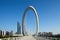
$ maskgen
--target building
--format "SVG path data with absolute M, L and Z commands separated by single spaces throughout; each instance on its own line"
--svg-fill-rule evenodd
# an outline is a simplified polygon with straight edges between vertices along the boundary
M 21 27 L 19 22 L 17 22 L 17 34 L 21 34 Z
M 53 33 L 51 32 L 40 32 L 39 31 L 38 36 L 47 37 L 53 35 Z
M 0 36 L 2 36 L 2 30 L 0 30 Z
M 10 34 L 10 36 L 13 36 L 13 31 L 11 31 Z
M 0 31 L 0 36 L 5 36 L 5 32 L 1 30 Z
M 10 34 L 10 32 L 6 31 L 6 36 L 9 36 Z

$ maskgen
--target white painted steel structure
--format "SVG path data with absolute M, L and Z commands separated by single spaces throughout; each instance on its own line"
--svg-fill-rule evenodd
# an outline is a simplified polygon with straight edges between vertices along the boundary
M 38 15 L 36 9 L 32 6 L 30 6 L 27 8 L 26 9 L 24 12 L 22 19 L 22 34 L 25 35 L 25 29 L 24 24 L 25 26 L 24 22 L 25 16 L 27 13 L 27 11 L 32 10 L 34 13 L 36 20 L 36 36 L 38 34 L 38 30 L 39 22 Z

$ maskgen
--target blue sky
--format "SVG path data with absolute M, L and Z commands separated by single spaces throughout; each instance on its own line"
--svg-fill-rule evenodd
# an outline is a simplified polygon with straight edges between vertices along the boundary
M 60 0 L 0 0 L 0 30 L 6 30 L 11 31 L 12 29 L 15 33 L 17 30 L 17 21 L 19 21 L 21 26 L 23 25 L 21 25 L 22 23 L 22 17 L 24 12 L 27 7 L 31 5 L 34 6 L 37 11 L 39 18 L 39 32 L 47 32 L 60 33 L 59 30 L 60 32 Z M 31 32 L 35 32 L 35 17 L 32 11 L 30 11 L 32 10 L 28 11 L 25 19 L 25 24 L 27 25 L 25 25 L 28 32 L 33 31 Z

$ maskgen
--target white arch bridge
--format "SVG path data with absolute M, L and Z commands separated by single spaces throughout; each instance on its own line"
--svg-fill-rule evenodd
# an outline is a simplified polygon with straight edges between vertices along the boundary
M 27 11 L 32 10 L 34 13 L 36 20 L 36 31 L 35 35 L 39 34 L 38 33 L 38 29 L 39 23 L 38 15 L 36 9 L 32 6 L 30 6 L 27 8 L 26 9 L 24 12 L 22 19 L 22 34 L 25 35 L 26 34 L 25 32 L 25 28 L 24 24 L 25 26 L 24 22 L 25 16 L 27 13 Z

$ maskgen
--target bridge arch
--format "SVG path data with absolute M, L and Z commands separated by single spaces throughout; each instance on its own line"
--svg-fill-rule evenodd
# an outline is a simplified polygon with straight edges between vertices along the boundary
M 22 19 L 22 33 L 24 37 L 25 35 L 25 29 L 24 24 L 25 26 L 24 22 L 25 16 L 26 15 L 28 10 L 32 10 L 34 13 L 36 20 L 36 34 L 35 35 L 39 34 L 38 33 L 38 29 L 39 23 L 38 15 L 36 9 L 32 6 L 30 6 L 27 8 L 26 9 L 24 12 Z

